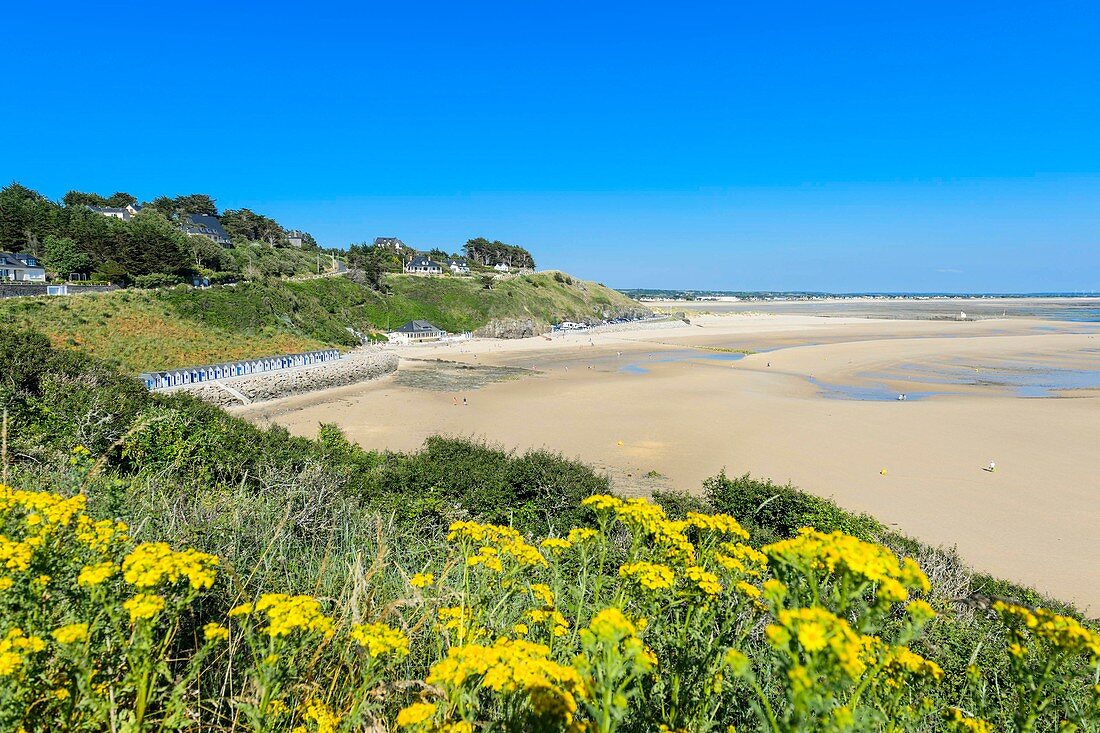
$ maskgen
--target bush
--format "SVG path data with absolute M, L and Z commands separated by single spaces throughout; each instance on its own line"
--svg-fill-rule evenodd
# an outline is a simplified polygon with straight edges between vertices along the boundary
M 171 287 L 182 283 L 184 279 L 178 276 L 162 273 L 153 273 L 134 277 L 132 283 L 134 287 L 145 289 L 153 289 Z
M 748 474 L 730 479 L 723 470 L 719 475 L 706 480 L 703 487 L 706 500 L 718 510 L 743 518 L 746 527 L 760 534 L 762 539 L 790 536 L 801 527 L 811 527 L 825 532 L 842 531 L 867 540 L 872 540 L 883 535 L 887 529 L 874 518 L 864 514 L 854 514 L 844 511 L 833 502 L 800 491 L 791 485 L 779 485 L 769 480 L 754 479 Z

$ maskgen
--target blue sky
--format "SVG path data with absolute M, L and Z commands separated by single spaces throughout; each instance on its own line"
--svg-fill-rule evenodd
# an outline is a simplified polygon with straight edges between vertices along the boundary
M 751 289 L 1024 291 L 1100 289 L 1100 4 L 1094 3 L 568 3 L 281 3 L 114 4 L 22 3 L 5 11 L 5 113 L 0 116 L 0 175 L 59 199 L 67 190 L 129 191 L 139 197 L 208 191 L 224 209 L 247 206 L 309 231 L 331 247 L 393 234 L 416 246 L 455 249 L 469 237 L 484 236 L 529 246 L 542 266 L 556 267 L 617 286 Z

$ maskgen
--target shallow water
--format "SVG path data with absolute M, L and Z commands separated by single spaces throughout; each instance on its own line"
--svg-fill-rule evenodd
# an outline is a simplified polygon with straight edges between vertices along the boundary
M 893 299 L 871 300 L 849 299 L 828 301 L 774 300 L 746 301 L 692 301 L 668 305 L 670 309 L 682 308 L 685 312 L 702 311 L 717 313 L 741 313 L 746 312 L 872 318 L 932 320 L 957 320 L 964 312 L 967 320 L 977 320 L 997 318 L 1033 318 L 1076 323 L 1100 323 L 1100 297 L 1076 298 L 1003 298 L 950 298 L 917 300 Z

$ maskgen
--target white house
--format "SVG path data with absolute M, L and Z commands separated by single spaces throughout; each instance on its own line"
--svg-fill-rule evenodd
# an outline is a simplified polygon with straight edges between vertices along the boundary
M 450 259 L 447 264 L 448 267 L 453 274 L 470 274 L 470 268 L 467 262 L 461 259 Z
M 404 271 L 408 274 L 432 276 L 430 275 L 441 275 L 443 271 L 442 266 L 424 255 L 417 255 L 411 259 L 405 266 Z
M 290 245 L 297 248 L 301 248 L 303 244 L 303 233 L 299 230 L 290 230 L 286 232 L 287 239 Z
M 407 246 L 398 238 L 394 237 L 377 237 L 374 241 L 374 246 L 384 248 L 392 249 L 399 252 Z
M 45 270 L 36 258 L 28 254 L 0 252 L 0 281 L 4 280 L 22 282 L 45 282 Z
M 386 334 L 390 341 L 397 343 L 418 343 L 439 340 L 445 336 L 446 332 L 427 321 L 419 320 L 412 320 L 397 330 Z
M 498 263 L 492 268 L 495 270 L 501 272 L 508 272 L 511 268 L 507 264 L 503 263 Z
M 86 208 L 101 215 L 120 219 L 124 221 L 128 221 L 135 216 L 143 207 L 139 204 L 128 204 L 124 207 L 99 207 L 90 205 Z

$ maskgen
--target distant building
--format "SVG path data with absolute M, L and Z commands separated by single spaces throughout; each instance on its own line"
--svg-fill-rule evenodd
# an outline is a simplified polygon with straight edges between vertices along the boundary
M 393 249 L 399 251 L 407 246 L 399 238 L 393 237 L 377 237 L 374 241 L 374 246 L 384 248 Z
M 495 270 L 501 272 L 508 272 L 511 268 L 507 264 L 503 263 L 498 263 L 492 268 Z
M 139 204 L 128 204 L 124 207 L 100 207 L 88 205 L 87 208 L 96 213 L 101 215 L 119 219 L 124 221 L 128 221 L 135 216 L 143 207 Z
M 441 275 L 443 271 L 442 266 L 425 255 L 417 255 L 410 259 L 404 268 L 405 273 L 409 274 L 429 276 L 434 275 Z
M 450 259 L 447 264 L 447 266 L 453 274 L 467 274 L 470 272 L 470 268 L 466 260 L 460 259 Z
M 291 230 L 286 232 L 286 235 L 290 246 L 301 248 L 303 243 L 303 232 L 296 230 Z
M 4 280 L 20 282 L 45 282 L 45 271 L 38 260 L 33 256 L 21 253 L 17 254 L 4 252 L 0 252 L 0 281 Z
M 398 343 L 416 343 L 432 341 L 436 341 L 444 337 L 447 333 L 427 321 L 419 320 L 412 320 L 397 330 L 386 334 L 390 341 Z
M 231 247 L 231 242 L 229 235 L 222 227 L 218 218 L 214 216 L 195 214 L 186 214 L 181 227 L 185 234 L 192 236 L 204 236 L 224 247 Z

